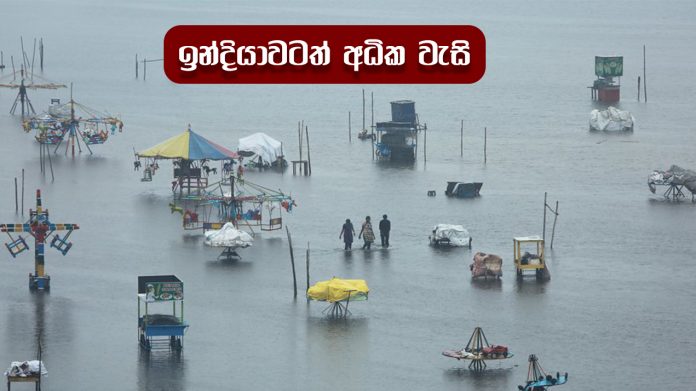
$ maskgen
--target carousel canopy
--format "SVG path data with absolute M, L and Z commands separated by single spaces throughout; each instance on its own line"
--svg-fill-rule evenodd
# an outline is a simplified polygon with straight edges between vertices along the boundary
M 350 301 L 357 300 L 366 300 L 368 295 L 369 289 L 365 280 L 353 279 L 343 279 L 335 277 L 327 281 L 320 281 L 308 289 L 307 296 L 312 300 L 333 302 L 346 301 L 350 297 Z
M 219 160 L 234 159 L 238 157 L 237 153 L 227 149 L 197 134 L 190 129 L 179 135 L 171 138 L 148 149 L 138 152 L 138 157 L 145 157 L 171 159 L 176 159 L 199 160 L 205 159 L 212 160 Z

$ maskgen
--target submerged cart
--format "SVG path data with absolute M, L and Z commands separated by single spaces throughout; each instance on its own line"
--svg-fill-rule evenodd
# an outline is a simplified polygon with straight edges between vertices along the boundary
M 544 240 L 538 236 L 529 236 L 525 237 L 517 237 L 513 238 L 514 250 L 514 262 L 518 279 L 522 279 L 529 272 L 534 272 L 537 280 L 550 280 L 550 274 L 546 265 L 544 251 Z M 526 252 L 522 253 L 523 247 L 531 245 L 535 245 L 535 253 Z
M 186 330 L 189 326 L 184 320 L 183 293 L 183 282 L 173 275 L 157 275 L 153 276 L 138 276 L 138 336 L 141 347 L 147 350 L 158 349 L 164 349 L 181 350 L 183 346 L 183 337 Z M 165 310 L 171 301 L 171 314 L 153 312 Z M 177 315 L 177 303 L 180 310 Z

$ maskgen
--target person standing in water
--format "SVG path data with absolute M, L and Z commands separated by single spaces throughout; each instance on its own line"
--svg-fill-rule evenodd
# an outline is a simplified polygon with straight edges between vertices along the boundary
M 362 226 L 359 236 L 360 239 L 361 235 L 364 241 L 363 249 L 370 249 L 372 243 L 375 239 L 375 237 L 371 224 L 370 216 L 366 216 L 366 219 Z
M 343 225 L 338 239 L 343 238 L 345 246 L 343 250 L 351 250 L 352 246 L 353 239 L 355 231 L 350 219 L 346 219 L 346 221 Z
M 382 248 L 383 247 L 388 248 L 389 246 L 389 237 L 391 226 L 391 222 L 387 219 L 387 215 L 385 214 L 379 224 L 379 228 L 381 239 Z

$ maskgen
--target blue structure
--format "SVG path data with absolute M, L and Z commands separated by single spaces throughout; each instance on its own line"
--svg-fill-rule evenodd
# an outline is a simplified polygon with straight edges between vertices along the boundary
M 561 385 L 565 384 L 568 379 L 568 373 L 566 372 L 564 376 L 557 372 L 555 377 L 546 374 L 538 362 L 536 355 L 532 354 L 528 358 L 529 364 L 527 382 L 525 386 L 519 385 L 518 388 L 521 391 L 547 391 L 549 387 Z
M 189 325 L 184 321 L 183 292 L 183 282 L 173 275 L 157 275 L 153 276 L 138 276 L 138 332 L 140 346 L 148 351 L 154 349 L 167 349 L 179 351 L 183 348 L 183 337 Z M 171 301 L 171 314 L 153 313 L 156 309 L 166 308 Z M 177 303 L 180 310 L 177 315 Z

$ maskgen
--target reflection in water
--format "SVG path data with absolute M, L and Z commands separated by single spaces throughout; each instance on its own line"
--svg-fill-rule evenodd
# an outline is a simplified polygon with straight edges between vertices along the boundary
M 516 288 L 518 293 L 523 294 L 527 294 L 532 295 L 541 294 L 545 293 L 546 289 L 546 285 L 548 281 L 537 281 L 534 277 L 530 277 L 532 278 L 516 279 Z
M 501 291 L 502 289 L 502 279 L 492 278 L 487 279 L 475 278 L 471 278 L 471 285 L 476 288 L 484 290 Z
M 315 383 L 320 385 L 320 388 L 332 388 L 336 386 L 337 376 L 343 374 L 347 376 L 340 376 L 341 389 L 362 389 L 366 385 L 362 383 L 367 378 L 370 371 L 370 365 L 367 360 L 362 360 L 369 349 L 369 323 L 367 318 L 355 316 L 349 316 L 344 318 L 316 317 L 309 317 L 306 322 L 307 334 L 307 361 L 310 367 L 317 369 L 312 372 L 318 376 Z
M 513 389 L 515 385 L 510 385 L 510 377 L 513 372 L 513 367 L 503 367 L 503 361 L 500 359 L 498 364 L 488 362 L 488 369 L 481 371 L 474 371 L 465 367 L 449 368 L 444 371 L 444 379 L 451 382 L 460 382 L 465 381 L 473 389 L 491 389 L 500 390 Z M 462 362 L 468 365 L 468 362 Z
M 186 389 L 185 378 L 185 363 L 183 351 L 146 351 L 139 348 L 139 365 L 137 383 L 139 390 L 162 390 L 173 391 Z

